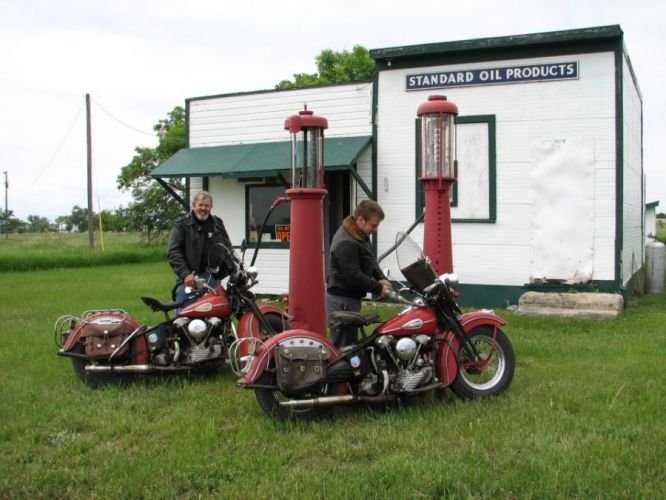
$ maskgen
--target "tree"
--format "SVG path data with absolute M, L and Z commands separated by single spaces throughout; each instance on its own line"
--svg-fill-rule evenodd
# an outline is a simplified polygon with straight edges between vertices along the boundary
M 132 227 L 141 229 L 150 241 L 162 236 L 164 230 L 168 230 L 178 216 L 182 215 L 183 207 L 161 186 L 148 174 L 186 145 L 185 111 L 182 107 L 178 106 L 168 113 L 167 118 L 159 121 L 153 128 L 157 134 L 160 144 L 155 148 L 135 147 L 135 155 L 130 163 L 121 169 L 121 173 L 117 179 L 118 187 L 125 191 L 129 190 L 134 200 L 127 209 L 125 216 L 130 221 Z M 168 185 L 176 192 L 184 195 L 184 184 L 181 178 L 167 180 Z
M 283 80 L 275 86 L 279 89 L 298 88 L 313 85 L 339 83 L 354 81 L 363 81 L 372 79 L 375 69 L 375 64 L 366 48 L 356 44 L 351 51 L 336 52 L 330 49 L 323 49 L 316 58 L 317 72 L 313 74 L 301 73 L 294 74 L 293 81 Z
M 29 215 L 27 219 L 28 225 L 28 231 L 30 232 L 39 233 L 43 232 L 45 228 L 49 229 L 50 223 L 46 217 L 42 217 L 37 215 Z
M 0 232 L 3 234 L 7 233 L 11 233 L 22 232 L 25 225 L 23 221 L 15 217 L 13 210 L 0 211 Z

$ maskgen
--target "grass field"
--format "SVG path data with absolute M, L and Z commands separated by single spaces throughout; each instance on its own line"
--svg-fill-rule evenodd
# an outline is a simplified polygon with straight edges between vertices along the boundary
M 150 378 L 128 387 L 91 390 L 76 379 L 68 360 L 57 357 L 52 328 L 57 317 L 96 308 L 123 308 L 144 324 L 159 320 L 138 300 L 141 294 L 167 299 L 173 278 L 165 261 L 84 268 L 0 273 L 0 498 L 576 498 L 666 498 L 665 441 L 666 381 L 666 296 L 647 295 L 635 300 L 618 320 L 605 322 L 521 317 L 505 311 L 498 311 L 510 323 L 505 329 L 514 343 L 517 360 L 516 378 L 507 393 L 497 399 L 463 403 L 452 396 L 443 402 L 429 396 L 416 398 L 398 410 L 383 412 L 354 407 L 336 409 L 330 419 L 312 423 L 277 423 L 265 418 L 251 392 L 238 389 L 229 369 L 207 378 Z M 381 307 L 381 315 L 391 314 L 392 308 Z
M 164 261 L 166 254 L 165 244 L 151 246 L 144 244 L 139 233 L 106 233 L 102 236 L 96 232 L 94 236 L 94 249 L 90 249 L 88 233 L 63 234 L 39 233 L 28 233 L 26 234 L 10 234 L 8 238 L 0 237 L 0 272 L 79 267 L 85 267 L 126 263 L 151 262 Z

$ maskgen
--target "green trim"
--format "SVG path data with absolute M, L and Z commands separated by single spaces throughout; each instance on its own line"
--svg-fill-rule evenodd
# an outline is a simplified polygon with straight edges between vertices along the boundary
M 623 209 L 624 197 L 623 193 L 624 173 L 624 166 L 623 105 L 623 65 L 622 44 L 621 39 L 615 46 L 614 54 L 615 68 L 615 124 L 616 146 L 616 167 L 615 171 L 616 175 L 616 207 L 615 215 L 616 219 L 615 224 L 615 277 L 616 289 L 623 290 L 623 278 L 622 274 L 623 264 L 623 255 L 622 257 L 624 231 L 623 224 Z
M 154 177 L 194 177 L 221 176 L 226 178 L 275 177 L 280 170 L 290 170 L 290 153 L 291 143 L 287 141 L 272 142 L 237 144 L 209 147 L 183 148 L 153 170 L 150 175 Z M 342 170 L 351 169 L 359 157 L 369 146 L 372 140 L 371 136 L 354 136 L 350 137 L 325 137 L 325 169 L 330 170 Z
M 497 170 L 496 161 L 497 157 L 496 146 L 496 119 L 495 115 L 471 115 L 469 116 L 460 116 L 456 117 L 456 124 L 485 123 L 488 125 L 488 178 L 489 184 L 488 207 L 488 218 L 481 219 L 453 218 L 451 223 L 495 223 L 497 215 Z M 420 147 L 419 118 L 417 118 L 415 122 L 415 212 L 417 217 L 421 214 L 424 208 L 424 200 L 423 185 L 418 180 L 420 173 L 419 169 L 420 159 Z M 458 206 L 459 187 L 457 181 L 452 184 L 452 207 Z
M 538 54 L 548 55 L 569 54 L 583 51 L 585 53 L 608 50 L 609 44 L 621 39 L 623 33 L 619 25 L 613 25 L 570 30 L 458 41 L 376 49 L 369 50 L 370 57 L 375 61 L 378 71 L 429 65 L 454 64 L 462 62 L 485 61 L 500 59 L 523 59 L 528 53 L 532 57 Z
M 659 201 L 654 201 L 645 204 L 645 209 L 648 209 L 655 208 L 659 205 Z
M 518 286 L 484 285 L 461 284 L 457 289 L 460 295 L 457 301 L 461 307 L 492 308 L 506 308 L 511 305 L 517 305 L 521 295 L 527 291 L 524 287 Z
M 462 284 L 456 289 L 461 293 L 457 301 L 462 307 L 506 308 L 510 305 L 517 305 L 521 295 L 529 291 L 534 291 L 552 293 L 577 293 L 588 292 L 611 293 L 623 293 L 625 306 L 628 302 L 626 292 L 617 289 L 614 282 L 609 280 L 600 280 L 581 286 L 568 286 L 557 283 L 542 285 L 508 286 L 496 285 Z
M 351 168 L 353 169 L 349 169 L 349 172 L 369 198 L 375 199 L 371 190 L 360 176 L 357 171 L 357 169 Z
M 577 285 L 568 285 L 564 283 L 564 280 L 554 280 L 554 281 L 541 284 L 525 284 L 524 288 L 527 291 L 531 291 L 555 293 L 566 293 L 570 292 L 577 293 L 587 292 L 614 293 L 620 293 L 620 290 L 615 286 L 615 282 L 611 280 L 594 280 L 589 283 Z
M 377 124 L 378 98 L 379 73 L 376 69 L 372 81 L 373 85 L 371 117 L 372 129 L 372 153 L 371 176 L 371 191 L 373 195 L 370 199 L 377 200 L 377 183 L 378 162 L 377 145 L 378 141 Z M 372 244 L 373 256 L 377 258 L 378 245 L 377 242 L 377 233 L 375 232 L 372 236 Z
M 185 104 L 185 128 L 186 148 L 190 148 L 190 105 L 188 101 L 186 99 Z

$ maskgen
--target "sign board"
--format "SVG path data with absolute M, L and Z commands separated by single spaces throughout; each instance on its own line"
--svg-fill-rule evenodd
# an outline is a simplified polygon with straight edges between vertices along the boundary
M 275 225 L 275 237 L 277 240 L 286 241 L 290 241 L 290 225 Z
M 559 63 L 537 64 L 479 69 L 461 70 L 412 74 L 406 74 L 406 90 L 418 90 L 468 86 L 491 85 L 526 82 L 578 79 L 578 61 L 573 61 Z

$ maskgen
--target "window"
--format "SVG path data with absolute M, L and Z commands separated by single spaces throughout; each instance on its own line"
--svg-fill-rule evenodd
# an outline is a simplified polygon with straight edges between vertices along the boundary
M 496 164 L 495 115 L 480 115 L 478 116 L 460 116 L 456 118 L 457 130 L 457 148 L 458 170 L 457 180 L 453 184 L 451 190 L 451 214 L 453 222 L 496 222 Z M 420 216 L 424 208 L 424 200 L 423 185 L 418 179 L 420 175 L 419 168 L 419 124 L 417 118 L 416 131 L 416 217 Z
M 285 186 L 276 184 L 272 185 L 261 184 L 251 185 L 246 185 L 246 212 L 247 216 L 246 225 L 246 238 L 249 244 L 256 243 L 259 239 L 259 232 L 266 216 L 277 197 L 285 195 Z M 274 208 L 265 224 L 261 241 L 262 247 L 265 243 L 269 246 L 284 247 L 288 246 L 288 238 L 290 222 L 290 203 L 282 203 Z

